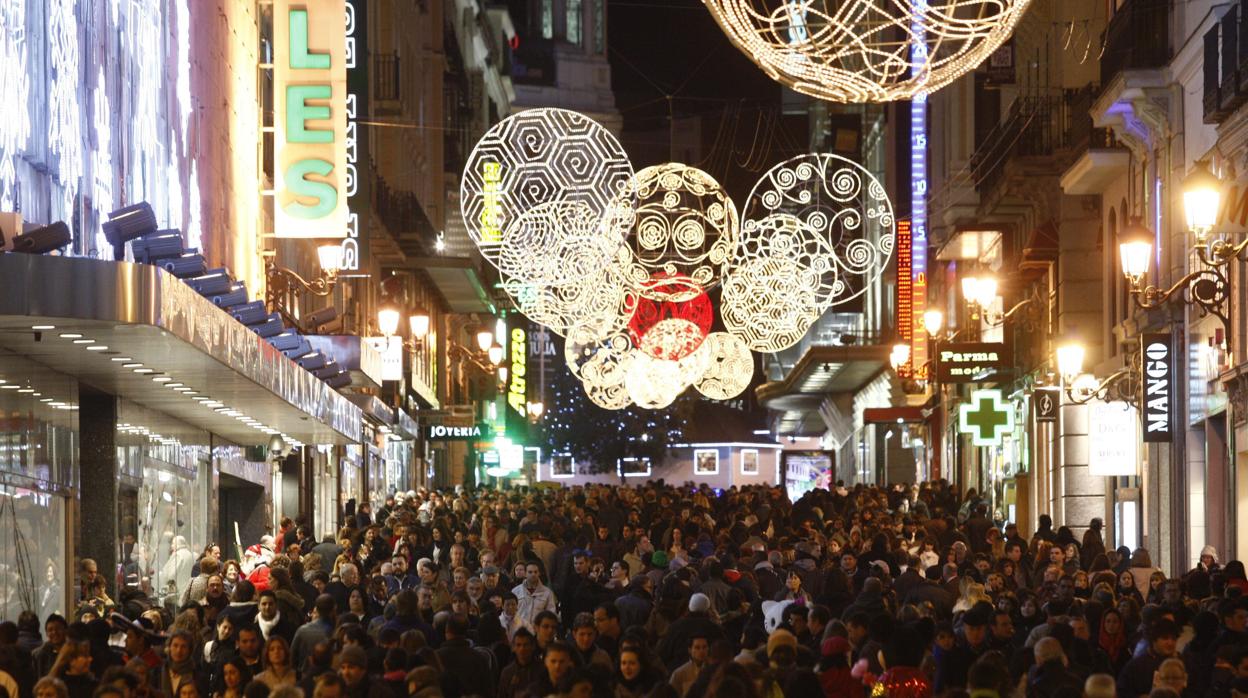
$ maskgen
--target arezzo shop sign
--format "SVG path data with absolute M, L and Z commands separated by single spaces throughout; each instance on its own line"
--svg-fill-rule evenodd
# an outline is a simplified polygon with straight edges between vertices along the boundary
M 1141 344 L 1143 381 L 1142 419 L 1143 441 L 1148 442 L 1168 442 L 1172 440 L 1174 427 L 1173 423 L 1174 369 L 1173 350 L 1170 334 L 1144 334 Z

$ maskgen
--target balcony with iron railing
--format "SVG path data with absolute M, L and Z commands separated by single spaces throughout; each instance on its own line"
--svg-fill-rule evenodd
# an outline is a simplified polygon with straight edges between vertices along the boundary
M 1108 86 L 1118 74 L 1125 70 L 1156 68 L 1164 67 L 1172 56 L 1169 33 L 1169 0 L 1126 0 L 1113 14 L 1102 36 L 1103 51 L 1100 62 L 1101 86 Z
M 1090 110 L 1098 92 L 1096 85 L 1078 89 L 1064 90 L 1055 94 L 1019 97 L 1013 102 L 1007 115 L 988 135 L 971 159 L 973 180 L 982 201 L 990 201 L 1008 182 L 1007 169 L 1020 159 L 1043 159 L 1049 172 L 1062 172 L 1080 154 L 1090 148 L 1113 147 L 1113 135 L 1108 129 L 1094 127 Z

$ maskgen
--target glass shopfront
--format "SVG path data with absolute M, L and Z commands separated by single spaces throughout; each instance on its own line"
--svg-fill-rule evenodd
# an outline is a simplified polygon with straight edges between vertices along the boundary
M 52 612 L 64 613 L 74 581 L 67 564 L 66 534 L 66 506 L 78 479 L 79 436 L 76 381 L 15 357 L 9 357 L 0 369 L 0 532 L 0 618 L 14 621 L 22 610 L 34 610 L 41 618 Z
M 208 433 L 122 399 L 118 407 L 117 446 L 119 480 L 118 503 L 119 562 L 124 586 L 141 586 L 154 600 L 178 604 L 190 581 L 193 564 L 209 541 L 209 494 L 214 491 L 212 479 L 210 437 Z

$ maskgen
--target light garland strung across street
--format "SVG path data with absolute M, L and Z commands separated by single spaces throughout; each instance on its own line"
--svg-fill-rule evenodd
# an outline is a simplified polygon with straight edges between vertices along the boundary
M 824 100 L 847 103 L 880 102 L 909 99 L 917 93 L 935 91 L 977 67 L 1008 38 L 1032 0 L 948 0 L 938 3 L 920 0 L 702 0 L 729 39 L 773 79 L 797 91 Z M 926 47 L 926 60 L 919 70 L 914 70 L 912 44 L 917 42 Z
M 565 362 L 594 404 L 606 409 L 665 408 L 691 386 L 710 399 L 731 400 L 747 388 L 755 374 L 752 350 L 774 352 L 796 344 L 824 311 L 862 295 L 887 264 L 893 250 L 894 213 L 882 186 L 866 169 L 837 155 L 805 155 L 776 165 L 757 182 L 742 213 L 713 178 L 696 168 L 672 162 L 635 173 L 610 133 L 584 116 L 561 110 L 531 110 L 509 117 L 489 131 L 473 152 L 461 188 L 461 213 L 482 254 L 499 269 L 503 287 L 526 317 L 565 337 Z M 716 309 L 707 291 L 722 284 L 718 311 L 728 332 L 711 332 Z

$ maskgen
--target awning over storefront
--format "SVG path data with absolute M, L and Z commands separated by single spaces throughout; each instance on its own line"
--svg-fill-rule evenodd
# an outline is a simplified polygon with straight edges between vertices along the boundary
M 409 259 L 408 268 L 423 270 L 446 300 L 450 311 L 454 313 L 493 313 L 494 308 L 487 291 L 477 271 L 476 263 L 470 257 L 424 257 Z
M 89 259 L 0 253 L 0 379 L 21 382 L 21 376 L 6 373 L 4 354 L 22 355 L 95 388 L 170 415 L 242 445 L 266 443 L 271 433 L 282 433 L 304 444 L 343 444 L 358 441 L 362 416 L 359 408 L 176 277 L 154 266 Z
M 755 389 L 761 406 L 778 413 L 775 432 L 780 435 L 809 436 L 821 434 L 827 429 L 818 412 L 825 396 L 857 392 L 888 366 L 889 347 L 873 345 L 857 346 L 814 345 L 807 350 L 783 379 L 766 383 Z

